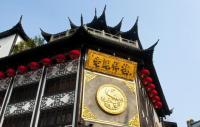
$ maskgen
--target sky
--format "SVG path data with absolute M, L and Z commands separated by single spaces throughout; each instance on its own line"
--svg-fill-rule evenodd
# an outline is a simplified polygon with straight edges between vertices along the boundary
M 200 118 L 200 102 L 198 98 L 200 95 L 200 78 L 198 72 L 200 72 L 200 49 L 199 51 L 200 43 L 200 0 L 129 0 L 1 0 L 0 7 L 0 32 L 9 29 L 17 23 L 21 15 L 23 16 L 22 24 L 26 33 L 31 37 L 40 35 L 39 27 L 50 33 L 57 33 L 69 29 L 69 23 L 67 18 L 70 17 L 72 21 L 78 25 L 80 25 L 80 16 L 83 15 L 85 24 L 91 21 L 94 15 L 96 7 L 98 17 L 102 12 L 104 6 L 107 5 L 106 14 L 107 24 L 110 26 L 114 26 L 124 17 L 122 28 L 122 31 L 128 31 L 133 25 L 138 15 L 139 19 L 138 25 L 139 29 L 139 36 L 144 48 L 148 48 L 158 40 L 156 39 L 160 39 L 158 45 L 156 46 L 153 59 L 162 88 L 169 106 L 169 107 L 174 109 L 172 115 L 166 119 L 168 120 L 177 122 L 179 127 L 186 127 L 186 120 L 190 119 L 199 120 Z

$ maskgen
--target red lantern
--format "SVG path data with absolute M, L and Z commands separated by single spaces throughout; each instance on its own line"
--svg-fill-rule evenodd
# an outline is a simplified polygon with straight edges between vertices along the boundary
M 155 103 L 154 102 L 154 107 L 157 109 L 161 109 L 162 107 L 162 103 L 163 102 L 159 101 Z
M 28 70 L 26 66 L 22 65 L 21 65 L 17 67 L 19 68 L 18 69 L 19 73 L 23 74 L 24 73 L 28 71 L 26 70 Z
M 146 85 L 153 82 L 153 79 L 151 77 L 147 77 L 143 79 L 143 84 Z
M 146 86 L 146 90 L 149 91 L 156 88 L 155 87 L 155 86 L 152 82 L 150 85 Z
M 4 79 L 5 77 L 5 76 L 4 72 L 0 71 L 0 79 Z
M 36 62 L 32 62 L 29 64 L 29 68 L 32 70 L 37 70 L 39 68 L 39 64 Z
M 42 62 L 45 66 L 49 66 L 52 62 L 50 58 L 44 58 L 43 57 Z
M 149 97 L 152 98 L 154 96 L 158 95 L 158 92 L 154 89 L 150 91 L 149 92 Z
M 141 75 L 150 75 L 150 71 L 147 69 L 143 68 L 141 71 Z
M 154 103 L 161 100 L 159 96 L 156 96 L 152 97 L 152 102 Z
M 57 55 L 56 56 L 56 61 L 57 63 L 61 63 L 65 61 L 65 59 L 66 59 L 64 54 L 59 54 Z
M 69 54 L 69 57 L 73 60 L 78 59 L 80 55 L 80 51 L 78 50 L 71 50 Z
M 15 76 L 16 73 L 14 69 L 10 68 L 9 69 L 8 68 L 6 72 L 8 77 L 12 77 Z

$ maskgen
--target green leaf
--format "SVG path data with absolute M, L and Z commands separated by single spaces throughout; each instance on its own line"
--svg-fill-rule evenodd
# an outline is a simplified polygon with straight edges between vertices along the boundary
M 15 45 L 12 50 L 12 54 L 18 53 L 22 51 L 37 47 L 38 46 L 45 44 L 43 37 L 42 39 L 41 36 L 35 36 L 34 38 L 27 41 L 22 41 Z

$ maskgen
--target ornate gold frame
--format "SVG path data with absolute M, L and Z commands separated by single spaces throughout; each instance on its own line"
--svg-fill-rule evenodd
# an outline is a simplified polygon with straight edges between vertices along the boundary
M 89 71 L 88 70 L 84 70 L 84 78 L 83 91 L 82 108 L 81 116 L 84 120 L 88 121 L 93 122 L 104 124 L 115 126 L 132 127 L 140 127 L 140 120 L 139 116 L 138 101 L 137 95 L 136 91 L 137 92 L 136 88 L 137 86 L 134 80 L 133 82 L 122 79 L 121 79 L 114 77 L 98 73 Z M 88 82 L 96 77 L 98 75 L 100 75 L 111 78 L 115 78 L 115 79 L 123 81 L 131 92 L 132 93 L 136 96 L 137 110 L 138 113 L 133 117 L 131 118 L 133 119 L 129 119 L 127 124 L 120 123 L 112 121 L 107 121 L 98 119 L 96 115 L 94 114 L 96 113 L 91 112 L 91 110 L 84 104 L 85 88 L 86 82 Z M 133 84 L 135 85 L 130 85 Z

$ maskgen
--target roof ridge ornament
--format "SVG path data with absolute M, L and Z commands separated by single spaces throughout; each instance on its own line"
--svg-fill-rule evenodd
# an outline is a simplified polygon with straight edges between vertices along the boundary
M 131 29 L 125 32 L 121 32 L 121 36 L 124 38 L 134 41 L 136 41 L 137 39 L 140 49 L 142 49 L 142 46 L 139 39 L 138 30 L 138 22 L 139 18 L 138 16 L 135 22 L 135 23 Z
M 124 17 L 123 16 L 119 23 L 115 26 L 113 27 L 109 27 L 109 28 L 111 32 L 111 33 L 118 34 L 120 33 L 121 28 Z
M 138 15 L 135 23 L 136 24 L 138 25 L 139 17 Z
M 45 40 L 48 41 L 50 40 L 52 34 L 46 32 L 40 28 L 41 33 Z
M 106 18 L 105 13 L 106 9 L 106 5 L 105 5 L 102 13 L 98 18 L 98 20 L 103 20 L 106 24 L 106 21 L 105 16 Z
M 83 26 L 83 17 L 81 13 L 81 26 Z
M 98 17 L 97 16 L 96 7 L 95 10 L 95 15 L 93 19 L 90 23 L 86 24 L 87 26 L 95 29 L 109 31 L 106 23 L 106 18 L 105 14 L 106 8 L 106 4 L 101 15 Z
M 68 16 L 68 21 L 69 19 L 71 29 L 78 28 L 78 26 L 73 23 L 69 17 Z
M 97 9 L 95 7 L 95 15 L 91 22 L 86 24 L 88 27 L 92 27 L 95 23 L 97 20 Z
M 147 50 L 154 50 L 159 41 L 159 38 L 156 42 L 156 43 L 153 44 L 153 45 L 146 49 Z
M 130 36 L 136 34 L 137 36 L 138 28 L 138 20 L 139 20 L 138 16 L 132 28 L 129 30 L 125 32 L 122 32 L 122 35 L 127 36 L 129 37 L 126 39 L 134 39 L 134 38 L 130 38 L 134 36 Z M 136 40 L 137 39 L 135 39 L 135 40 Z
M 95 16 L 94 16 L 97 20 L 97 9 L 95 7 Z
M 153 56 L 154 50 L 159 41 L 159 39 L 155 42 L 157 43 L 155 43 L 151 46 L 143 51 L 147 52 L 146 53 L 148 57 L 149 56 L 148 58 L 152 60 L 153 58 Z
M 20 24 L 22 21 L 23 15 L 21 15 L 19 21 Z
M 103 14 L 105 14 L 106 8 L 106 4 L 104 7 Z

